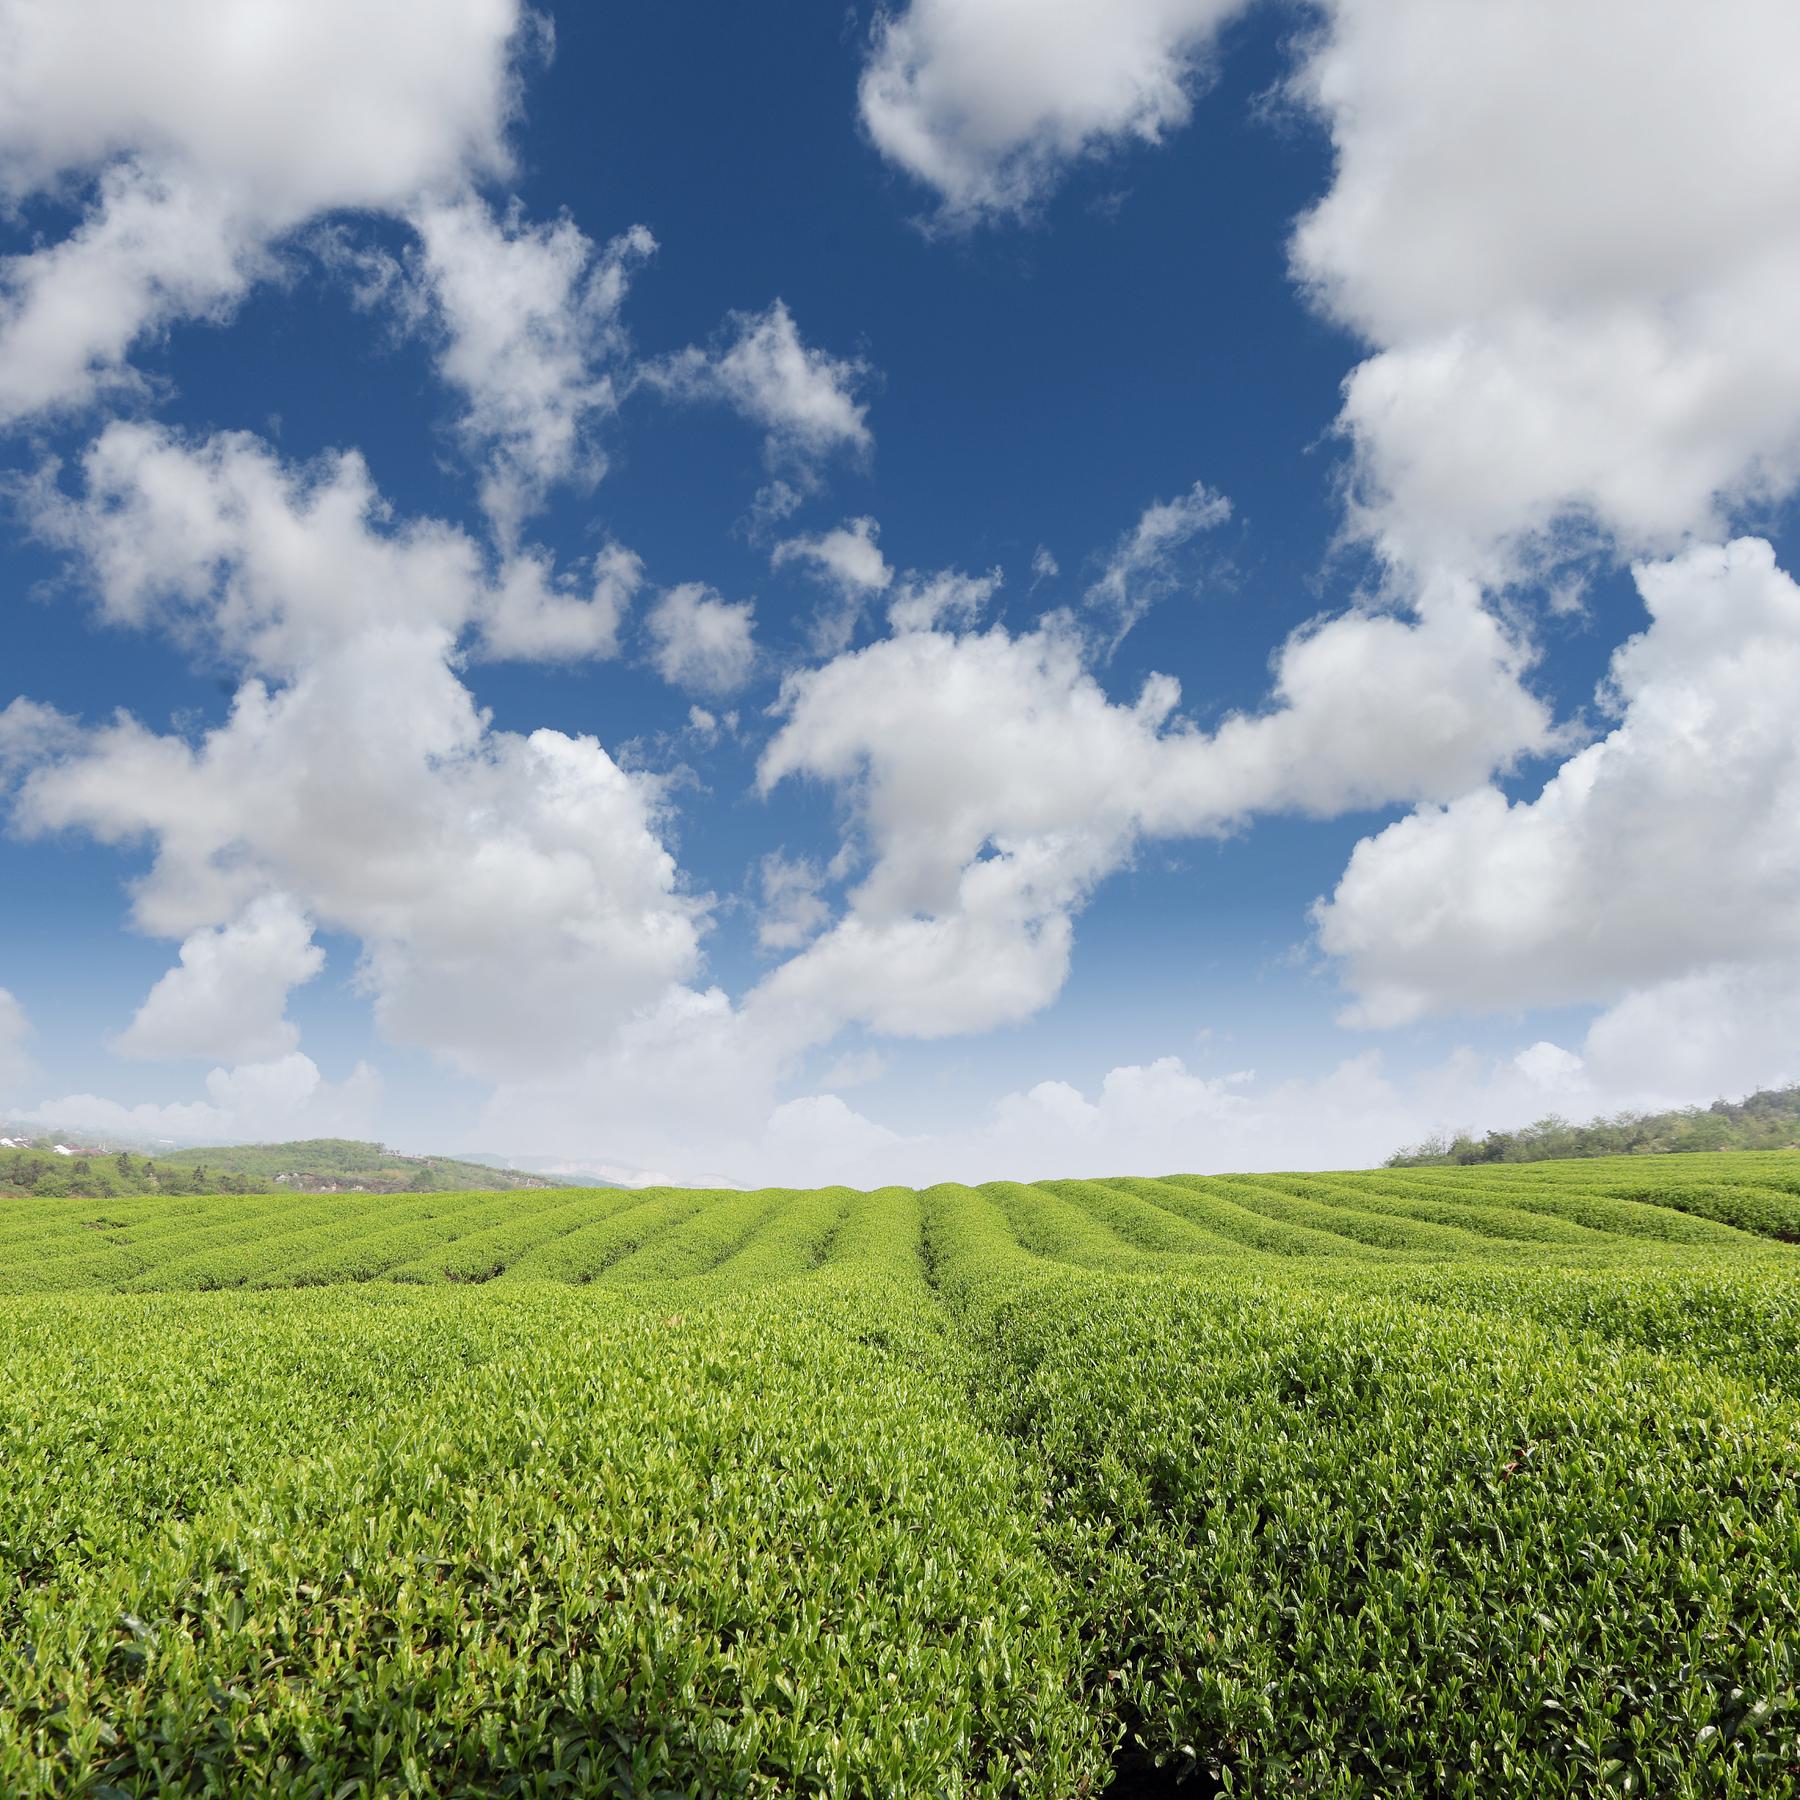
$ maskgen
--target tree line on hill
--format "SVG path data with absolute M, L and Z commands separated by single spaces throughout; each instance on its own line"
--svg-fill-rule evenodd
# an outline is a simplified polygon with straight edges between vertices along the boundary
M 0 1195 L 52 1197 L 120 1197 L 144 1193 L 189 1194 L 351 1190 L 371 1192 L 420 1192 L 541 1188 L 554 1185 L 543 1177 L 437 1156 L 404 1157 L 379 1144 L 353 1140 L 319 1139 L 269 1145 L 229 1146 L 148 1154 L 77 1149 L 73 1154 L 62 1153 L 47 1139 L 0 1152 Z
M 1469 1132 L 1441 1133 L 1395 1152 L 1385 1160 L 1388 1167 L 1521 1162 L 1616 1155 L 1800 1148 L 1800 1084 L 1755 1092 L 1737 1103 L 1719 1100 L 1706 1107 L 1696 1106 L 1655 1113 L 1628 1111 L 1578 1124 L 1553 1115 L 1512 1131 L 1490 1131 L 1478 1138 Z

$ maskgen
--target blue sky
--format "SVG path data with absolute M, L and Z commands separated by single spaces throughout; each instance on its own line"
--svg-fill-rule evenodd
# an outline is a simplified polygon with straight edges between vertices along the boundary
M 902 9 L 269 5 L 235 31 L 208 0 L 180 0 L 152 28 L 123 0 L 78 0 L 53 14 L 0 4 L 18 53 L 0 89 L 0 409 L 8 652 L 0 684 L 0 1111 L 74 1129 L 193 1140 L 345 1132 L 576 1162 L 627 1179 L 874 1180 L 1360 1163 L 1435 1128 L 1700 1099 L 1800 1075 L 1799 596 L 1784 572 L 1800 458 L 1800 363 L 1792 349 L 1800 131 L 1775 77 L 1797 28 L 1779 5 L 1632 8 L 1637 60 L 1613 57 L 1621 8 L 1176 0 L 917 0 Z

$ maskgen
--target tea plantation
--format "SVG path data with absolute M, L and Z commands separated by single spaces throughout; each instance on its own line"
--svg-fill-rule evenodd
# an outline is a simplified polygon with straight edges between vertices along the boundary
M 1773 1796 L 1800 1791 L 1800 1153 L 1746 1153 L 1295 1176 L 1141 1179 L 857 1192 L 590 1192 L 0 1200 L 0 1794 L 884 1796 Z

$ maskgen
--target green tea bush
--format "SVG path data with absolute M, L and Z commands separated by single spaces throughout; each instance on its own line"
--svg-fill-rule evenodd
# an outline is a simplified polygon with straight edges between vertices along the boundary
M 426 1283 L 442 1280 L 477 1283 L 493 1279 L 526 1253 L 641 1202 L 638 1195 L 628 1190 L 581 1190 L 571 1199 L 567 1193 L 551 1193 L 499 1223 L 469 1233 L 387 1268 L 387 1279 Z
M 590 1224 L 537 1245 L 508 1264 L 501 1277 L 507 1281 L 540 1280 L 587 1283 L 663 1231 L 698 1213 L 708 1203 L 725 1197 L 679 1191 L 641 1191 L 627 1207 L 606 1211 Z
M 866 1199 L 848 1188 L 785 1195 L 785 1202 L 772 1209 L 749 1236 L 705 1270 L 680 1276 L 673 1298 L 690 1304 L 700 1299 L 752 1292 L 811 1274 L 834 1256 L 838 1240 L 858 1203 Z
M 1175 1176 L 1160 1180 L 1137 1178 L 1116 1181 L 1110 1184 L 1203 1226 L 1236 1245 L 1259 1251 L 1310 1258 L 1367 1255 L 1360 1244 L 1337 1233 L 1271 1218 L 1251 1204 L 1258 1191 L 1248 1182 Z
M 469 1196 L 431 1194 L 388 1198 L 379 1211 L 364 1206 L 351 1210 L 340 1204 L 268 1200 L 215 1229 L 203 1228 L 160 1246 L 128 1285 L 138 1290 L 215 1289 L 257 1282 L 316 1253 L 336 1254 L 358 1238 L 422 1220 L 437 1220 L 455 1215 Z
M 446 1247 L 497 1223 L 514 1222 L 539 1210 L 534 1197 L 507 1192 L 488 1195 L 433 1196 L 441 1203 L 424 1216 L 388 1226 L 278 1264 L 256 1279 L 259 1286 L 323 1285 L 372 1279 L 397 1265 L 439 1247 Z M 461 1204 L 442 1205 L 446 1198 Z
M 1423 1251 L 1449 1255 L 1473 1249 L 1471 1235 L 1346 1204 L 1341 1196 L 1327 1198 L 1324 1184 L 1300 1182 L 1296 1188 L 1282 1188 L 1279 1176 L 1231 1182 L 1228 1198 L 1239 1208 L 1279 1223 L 1349 1240 L 1354 1244 L 1379 1251 Z M 1198 1184 L 1201 1178 L 1170 1177 L 1176 1184 Z
M 6 1200 L 0 1225 L 0 1793 L 10 1796 L 827 1796 L 1075 1800 L 1105 1792 L 1485 1800 L 1489 1796 L 1800 1794 L 1800 1250 L 1788 1240 L 1800 1155 L 1399 1170 L 806 1192 L 552 1191 Z
M 1237 1247 L 1233 1239 L 1190 1218 L 1159 1207 L 1135 1191 L 1133 1184 L 1122 1182 L 1055 1181 L 1038 1184 L 1037 1191 L 1075 1202 L 1136 1249 L 1163 1255 L 1190 1255 L 1233 1254 Z

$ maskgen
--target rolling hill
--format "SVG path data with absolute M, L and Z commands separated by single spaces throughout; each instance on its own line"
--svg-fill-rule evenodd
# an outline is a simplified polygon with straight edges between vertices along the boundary
M 442 1156 L 404 1156 L 374 1142 L 322 1138 L 273 1144 L 195 1148 L 147 1154 L 96 1148 L 66 1136 L 60 1139 L 35 1139 L 28 1148 L 0 1149 L 0 1193 L 105 1197 L 141 1194 L 243 1193 L 273 1191 L 394 1193 L 481 1190 L 544 1189 L 553 1184 L 545 1177 Z

